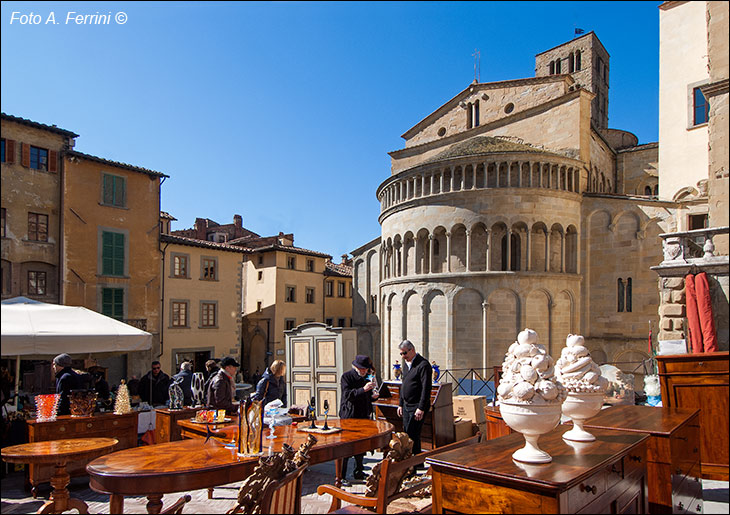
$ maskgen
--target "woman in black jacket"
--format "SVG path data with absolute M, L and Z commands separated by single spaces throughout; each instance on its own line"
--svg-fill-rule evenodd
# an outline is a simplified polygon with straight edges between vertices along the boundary
M 254 396 L 254 400 L 263 401 L 264 408 L 269 403 L 277 399 L 281 399 L 284 407 L 287 405 L 287 396 L 285 375 L 286 371 L 286 364 L 281 360 L 275 360 L 270 367 L 265 370 L 263 376 L 258 382 Z
M 352 363 L 352 369 L 341 376 L 341 404 L 339 414 L 341 419 L 353 418 L 370 419 L 373 412 L 372 402 L 379 396 L 374 390 L 375 386 L 374 381 L 369 381 L 367 377 L 373 367 L 371 359 L 364 355 L 357 355 Z M 355 467 L 353 473 L 353 478 L 358 480 L 365 479 L 363 460 L 365 454 L 359 454 L 355 456 Z M 344 457 L 342 464 L 342 482 L 346 483 L 347 464 L 348 458 Z

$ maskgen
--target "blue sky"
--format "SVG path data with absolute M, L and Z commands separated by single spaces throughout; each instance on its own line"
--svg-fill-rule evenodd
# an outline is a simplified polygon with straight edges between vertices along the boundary
M 208 217 L 220 223 L 231 223 L 234 214 L 242 214 L 246 228 L 263 235 L 294 232 L 296 245 L 333 254 L 334 260 L 379 235 L 377 186 L 390 175 L 389 151 L 404 147 L 400 135 L 473 81 L 473 49 L 481 51 L 481 82 L 534 77 L 534 55 L 573 38 L 575 27 L 595 31 L 610 54 L 609 126 L 634 132 L 644 144 L 658 139 L 658 2 L 517 2 L 294 3 L 204 2 L 2 2 L 1 51 L 1 111 L 78 132 L 76 150 L 164 172 L 171 177 L 163 184 L 162 207 L 178 219 L 172 229 L 191 228 L 196 217 Z M 66 24 L 68 13 L 110 15 L 109 25 Z M 40 14 L 41 24 L 20 24 L 19 15 Z M 126 23 L 115 22 L 117 12 L 126 13 Z M 52 12 L 56 23 L 47 23 Z

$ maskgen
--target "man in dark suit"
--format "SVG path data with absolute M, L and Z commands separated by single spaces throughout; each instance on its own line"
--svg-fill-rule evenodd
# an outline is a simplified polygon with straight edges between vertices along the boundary
M 368 374 L 374 369 L 371 359 L 364 355 L 357 355 L 352 363 L 352 369 L 341 376 L 341 404 L 339 414 L 341 419 L 355 418 L 370 419 L 373 412 L 372 400 L 379 398 L 375 390 L 375 381 L 369 379 Z M 359 480 L 365 479 L 363 460 L 365 454 L 356 454 L 355 458 L 354 479 Z M 342 459 L 342 485 L 348 486 L 346 479 L 348 457 Z
M 404 340 L 398 347 L 403 358 L 403 370 L 399 404 L 397 412 L 403 419 L 403 426 L 405 431 L 413 441 L 413 454 L 419 454 L 421 450 L 421 432 L 424 422 L 424 418 L 430 407 L 430 397 L 432 385 L 432 369 L 428 361 L 416 352 L 412 343 L 408 340 Z

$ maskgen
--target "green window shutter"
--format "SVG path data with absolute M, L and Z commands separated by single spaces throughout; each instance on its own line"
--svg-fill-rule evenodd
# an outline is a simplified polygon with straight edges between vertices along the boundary
M 114 290 L 114 302 L 113 317 L 120 320 L 123 318 L 124 294 L 124 290 L 120 288 Z
M 115 205 L 124 207 L 126 204 L 126 180 L 121 177 L 116 177 L 115 194 Z
M 102 288 L 102 314 L 109 316 L 113 316 L 113 289 L 107 288 Z
M 123 276 L 125 271 L 124 269 L 125 249 L 124 234 L 120 233 L 112 233 L 114 236 L 113 267 L 113 275 Z
M 114 275 L 114 261 L 113 257 L 114 249 L 114 237 L 115 233 L 107 232 L 102 232 L 102 275 Z
M 103 176 L 103 204 L 113 204 L 114 200 L 114 177 L 105 173 Z

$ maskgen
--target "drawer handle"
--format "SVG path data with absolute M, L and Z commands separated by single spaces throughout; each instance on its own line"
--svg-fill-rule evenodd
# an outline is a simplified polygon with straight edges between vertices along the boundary
M 640 456 L 629 455 L 629 459 L 630 461 L 634 461 L 638 463 L 641 463 L 642 459 L 642 457 Z
M 93 425 L 92 423 L 87 423 L 87 428 L 91 428 Z
M 114 420 L 116 421 L 113 421 L 113 425 L 116 426 L 118 425 L 118 421 Z
M 66 429 L 65 426 L 61 426 L 60 428 L 59 426 L 59 431 L 61 432 L 65 432 Z
M 677 436 L 676 438 L 679 440 L 685 441 L 685 442 L 689 439 L 685 436 Z
M 589 492 L 595 495 L 597 493 L 597 489 L 595 485 L 594 486 L 590 486 L 582 484 L 579 486 L 581 492 Z
M 698 451 L 698 447 L 694 447 L 693 449 L 693 453 L 697 453 Z
M 619 474 L 621 474 L 621 471 L 617 468 L 616 464 L 612 464 L 610 469 L 612 473 Z

